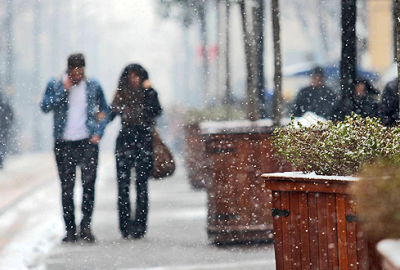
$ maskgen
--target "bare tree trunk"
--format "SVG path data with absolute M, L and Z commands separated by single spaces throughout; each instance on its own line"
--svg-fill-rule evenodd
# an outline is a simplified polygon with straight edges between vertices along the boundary
M 200 23 L 201 41 L 202 45 L 203 69 L 202 67 L 203 83 L 203 104 L 207 103 L 208 94 L 208 90 L 209 76 L 208 77 L 209 70 L 208 49 L 208 37 L 207 32 L 206 13 L 206 9 L 205 4 L 204 4 L 199 7 L 199 9 L 198 14 Z
M 398 19 L 397 21 L 398 15 L 397 7 L 398 5 L 398 1 L 396 0 L 392 0 L 392 4 L 393 28 L 392 32 L 393 38 L 393 60 L 396 60 L 397 58 L 397 29 Z
M 226 68 L 225 66 L 226 71 L 225 92 L 225 103 L 227 107 L 226 108 L 226 119 L 229 119 L 231 115 L 231 111 L 233 103 L 233 99 L 231 90 L 231 86 L 230 65 L 230 4 L 228 0 L 225 0 L 226 12 L 226 30 L 226 38 L 225 43 L 226 51 L 225 61 Z
M 220 59 L 221 38 L 220 40 L 221 32 L 221 2 L 220 0 L 216 0 L 215 5 L 216 3 L 217 24 L 216 22 L 217 32 L 217 38 L 216 42 L 217 46 L 217 59 L 216 78 L 216 87 L 217 85 L 216 92 L 217 102 L 223 103 L 222 102 L 223 98 L 223 94 L 221 94 L 220 85 L 221 78 L 220 65 L 221 62 Z
M 325 17 L 327 16 L 324 16 L 325 11 L 323 8 L 323 2 L 319 0 L 316 1 L 317 9 L 317 13 L 318 23 L 320 35 L 321 42 L 323 46 L 324 52 L 328 52 L 330 51 L 328 39 L 328 36 L 325 21 Z M 326 58 L 326 53 L 323 56 L 323 60 L 321 61 L 325 62 Z
M 272 0 L 272 17 L 273 37 L 274 57 L 275 63 L 274 86 L 274 104 L 273 108 L 274 116 L 274 126 L 276 127 L 280 125 L 282 116 L 282 70 L 281 72 L 282 64 L 282 60 L 280 44 L 280 17 L 279 4 L 279 0 Z
M 265 88 L 264 65 L 264 33 L 265 15 L 264 17 L 265 9 L 264 0 L 257 0 L 256 7 L 253 8 L 253 12 L 254 30 L 256 47 L 255 47 L 257 66 L 257 91 L 256 95 L 258 100 L 256 104 L 259 118 L 265 116 L 265 109 L 264 105 L 265 101 Z
M 7 6 L 7 15 L 6 19 L 7 35 L 7 46 L 6 67 L 6 78 L 5 83 L 7 88 L 7 92 L 13 92 L 13 85 L 14 63 L 14 50 L 13 45 L 14 47 L 13 40 L 14 39 L 13 32 L 13 17 L 14 9 L 13 0 L 9 0 Z
M 396 31 L 397 49 L 397 64 L 398 74 L 400 74 L 400 19 L 400 0 L 396 0 Z M 400 97 L 400 83 L 398 91 L 399 97 Z M 400 108 L 400 98 L 399 99 L 399 110 Z
M 246 13 L 246 5 L 244 0 L 239 1 L 240 6 L 242 19 L 242 24 L 244 36 L 245 51 L 247 72 L 247 115 L 248 119 L 254 121 L 259 119 L 258 107 L 257 86 L 257 66 L 256 51 L 255 53 L 256 46 L 254 36 L 249 30 L 247 18 Z
M 33 82 L 34 84 L 32 88 L 33 89 L 32 98 L 31 102 L 35 105 L 38 101 L 41 93 L 39 91 L 40 87 L 41 69 L 41 53 L 40 38 L 41 30 L 42 8 L 42 4 L 39 0 L 35 0 L 34 9 L 34 53 L 34 60 L 35 64 L 34 69 L 34 78 Z M 33 143 L 35 152 L 41 150 L 41 139 L 40 128 L 37 124 L 33 124 L 33 133 L 34 141 Z M 36 123 L 40 117 L 36 108 L 36 106 L 31 106 L 35 108 L 32 113 L 32 123 Z
M 58 70 L 60 61 L 60 25 L 59 21 L 60 21 L 61 2 L 58 0 L 53 0 L 52 3 L 52 29 L 51 52 L 52 54 L 51 67 L 53 71 Z
M 65 1 L 61 2 L 60 0 L 61 5 L 60 10 L 62 10 L 61 14 L 63 22 L 61 25 L 62 26 L 62 30 L 60 30 L 61 42 L 60 46 L 61 50 L 61 55 L 67 55 L 70 53 L 71 47 L 72 41 L 71 43 L 72 22 L 72 1 Z
M 357 12 L 356 4 L 356 0 L 342 0 L 342 17 L 341 21 L 342 27 L 342 42 L 341 63 L 340 67 L 341 73 L 342 100 L 347 97 L 350 97 L 353 90 L 355 86 L 357 57 L 356 56 L 356 10 Z

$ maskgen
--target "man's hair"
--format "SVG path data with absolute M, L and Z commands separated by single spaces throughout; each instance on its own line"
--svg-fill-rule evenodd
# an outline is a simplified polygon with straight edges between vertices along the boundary
M 68 70 L 70 70 L 74 68 L 78 68 L 85 67 L 85 59 L 83 55 L 84 54 L 78 53 L 74 54 L 71 54 L 68 58 Z
M 325 75 L 324 69 L 321 67 L 318 66 L 314 68 L 311 72 L 311 76 L 315 76 L 324 77 Z

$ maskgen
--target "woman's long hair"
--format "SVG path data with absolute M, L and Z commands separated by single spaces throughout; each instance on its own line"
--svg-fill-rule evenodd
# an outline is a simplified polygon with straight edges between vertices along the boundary
M 129 76 L 132 72 L 136 74 L 141 80 L 141 84 L 144 81 L 149 79 L 148 73 L 141 65 L 137 64 L 131 64 L 126 66 L 123 71 L 120 77 L 118 84 L 117 91 L 112 104 L 112 110 L 117 112 L 121 111 L 123 106 L 130 102 L 132 98 L 131 94 L 132 90 L 130 85 Z

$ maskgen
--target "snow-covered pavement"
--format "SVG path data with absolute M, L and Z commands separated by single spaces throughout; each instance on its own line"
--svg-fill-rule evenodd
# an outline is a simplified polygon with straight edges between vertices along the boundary
M 59 185 L 52 153 L 28 157 L 23 157 L 19 163 L 11 162 L 4 171 L 0 171 L 0 195 L 16 192 L 23 195 L 6 203 L 1 202 L 4 207 L 0 209 L 0 270 L 14 269 L 52 270 L 66 269 L 70 270 L 93 269 L 139 270 L 222 269 L 244 269 L 248 270 L 275 269 L 273 248 L 269 245 L 255 246 L 238 246 L 216 247 L 209 243 L 206 233 L 206 193 L 192 190 L 185 176 L 185 170 L 180 165 L 174 177 L 159 181 L 150 181 L 150 212 L 148 233 L 145 239 L 137 240 L 122 240 L 118 230 L 117 215 L 117 188 L 114 169 L 114 162 L 112 154 L 101 155 L 98 181 L 96 185 L 96 203 L 93 221 L 93 231 L 99 241 L 94 245 L 82 244 L 60 244 L 63 233 Z M 26 180 L 19 183 L 19 187 L 31 186 L 25 192 L 13 191 L 16 187 L 10 188 L 9 184 L 1 185 L 19 173 L 21 178 Z M 76 197 L 77 213 L 80 212 L 81 190 L 77 181 Z M 21 164 L 21 168 L 11 164 Z

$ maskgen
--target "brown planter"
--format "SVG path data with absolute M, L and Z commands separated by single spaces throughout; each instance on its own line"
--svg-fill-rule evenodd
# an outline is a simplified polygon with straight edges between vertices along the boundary
M 349 194 L 349 186 L 351 182 L 357 181 L 357 178 L 349 177 L 312 176 L 299 173 L 285 173 L 281 174 L 262 174 L 267 189 L 272 191 L 272 208 L 276 265 L 276 269 L 382 269 L 379 258 L 375 249 L 375 243 L 369 242 L 362 231 L 356 217 L 356 205 Z M 269 209 L 266 214 L 270 213 Z
M 210 161 L 205 152 L 205 145 L 198 122 L 193 124 L 189 124 L 184 126 L 185 138 L 185 147 L 186 153 L 185 157 L 186 167 L 187 168 L 189 181 L 193 188 L 198 189 L 205 189 L 206 185 L 206 181 L 212 177 L 212 173 L 210 167 Z
M 271 126 L 272 122 L 264 120 L 255 122 L 246 121 L 234 122 L 201 123 L 201 127 L 206 145 L 206 153 L 212 162 L 213 178 L 207 182 L 208 206 L 208 213 L 207 232 L 210 239 L 216 243 L 264 242 L 272 240 L 272 218 L 270 212 L 265 213 L 265 209 L 270 209 L 271 193 L 266 190 L 260 177 L 263 172 L 277 172 L 285 169 L 292 170 L 290 166 L 285 168 L 274 159 L 270 139 L 271 134 L 273 130 Z

